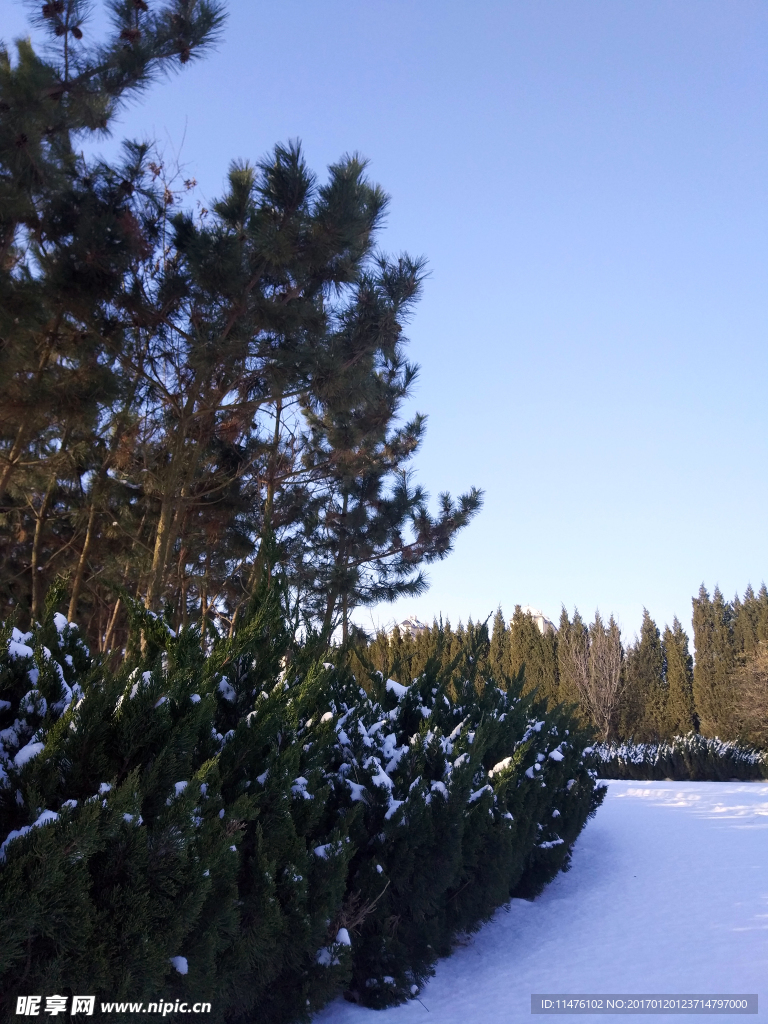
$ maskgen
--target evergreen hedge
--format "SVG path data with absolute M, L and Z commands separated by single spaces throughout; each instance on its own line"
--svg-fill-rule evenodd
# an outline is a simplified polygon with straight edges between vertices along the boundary
M 129 653 L 117 669 L 91 657 L 73 626 L 49 604 L 43 623 L 24 635 L 10 625 L 0 633 L 0 1008 L 4 1018 L 14 1017 L 17 994 L 94 994 L 102 1000 L 213 1002 L 213 1021 L 287 1021 L 305 1018 L 341 990 L 367 1006 L 380 1007 L 412 997 L 459 934 L 476 927 L 511 896 L 533 896 L 568 863 L 574 840 L 604 798 L 589 737 L 561 706 L 551 711 L 516 684 L 504 690 L 478 672 L 469 653 L 464 683 L 432 664 L 408 687 L 371 672 L 362 686 L 346 667 L 316 660 L 310 644 L 296 645 L 274 596 L 256 605 L 233 638 L 204 637 L 192 628 L 174 636 L 163 622 L 136 608 L 144 649 Z
M 760 780 L 768 777 L 768 755 L 748 745 L 733 741 L 723 741 L 716 737 L 707 738 L 690 731 L 687 735 L 674 737 L 671 742 L 653 743 L 613 743 L 596 745 L 595 750 L 601 760 L 600 776 L 607 779 L 702 781 Z

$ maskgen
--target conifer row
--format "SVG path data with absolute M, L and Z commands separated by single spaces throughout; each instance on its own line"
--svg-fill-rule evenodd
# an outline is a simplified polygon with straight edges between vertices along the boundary
M 304 1019 L 336 993 L 377 1008 L 413 997 L 460 933 L 473 929 L 512 896 L 533 897 L 568 861 L 576 838 L 603 798 L 590 736 L 569 714 L 489 674 L 474 639 L 466 637 L 447 667 L 433 659 L 406 685 L 369 668 L 353 673 L 342 652 L 323 664 L 312 641 L 298 645 L 273 589 L 251 604 L 232 637 L 209 635 L 204 643 L 196 626 L 174 633 L 138 604 L 132 606 L 137 643 L 117 672 L 89 653 L 75 626 L 56 610 L 62 592 L 52 594 L 41 623 L 26 633 L 8 625 L 0 638 L 0 1018 L 15 1019 L 16 996 L 33 992 L 94 994 L 100 1001 L 211 1001 L 211 1021 L 280 1023 Z
M 368 653 L 377 667 L 397 678 L 412 678 L 433 657 L 446 666 L 467 640 L 478 643 L 482 662 L 498 678 L 518 679 L 526 692 L 534 691 L 551 706 L 573 704 L 582 720 L 595 728 L 605 741 L 630 741 L 656 744 L 694 732 L 708 737 L 742 741 L 763 748 L 768 747 L 768 591 L 763 584 L 756 595 L 750 585 L 742 598 L 727 602 L 717 587 L 711 597 L 703 585 L 693 601 L 693 647 L 678 618 L 661 630 L 645 609 L 639 636 L 625 645 L 613 616 L 606 624 L 598 612 L 592 624 L 585 622 L 577 608 L 571 618 L 563 608 L 558 627 L 541 630 L 532 615 L 518 607 L 509 623 L 499 608 L 489 630 L 487 624 L 459 623 L 457 630 L 442 620 L 418 635 L 380 633 L 370 645 Z

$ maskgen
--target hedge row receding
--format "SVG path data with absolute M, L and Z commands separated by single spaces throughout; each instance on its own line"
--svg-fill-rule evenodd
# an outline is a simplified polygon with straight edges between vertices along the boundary
M 693 732 L 681 736 L 675 736 L 671 742 L 634 744 L 626 743 L 599 744 L 594 749 L 601 759 L 600 776 L 607 779 L 703 781 L 759 780 L 768 777 L 768 757 L 765 752 L 734 741 L 723 741 L 718 738 L 707 738 Z
M 275 601 L 266 598 L 231 639 L 204 638 L 193 628 L 175 636 L 159 621 L 136 609 L 145 648 L 114 671 L 89 656 L 74 627 L 52 611 L 29 634 L 7 627 L 0 636 L 0 1009 L 6 1019 L 14 1015 L 17 994 L 94 994 L 104 1000 L 212 1002 L 212 1020 L 277 1022 L 304 1019 L 338 992 L 378 1008 L 414 996 L 459 934 L 475 927 L 512 896 L 533 897 L 568 861 L 575 840 L 604 797 L 589 738 L 562 707 L 554 710 L 479 675 L 467 651 L 463 687 L 431 667 L 408 687 L 376 675 L 357 681 L 347 669 L 312 659 L 307 648 L 296 645 Z

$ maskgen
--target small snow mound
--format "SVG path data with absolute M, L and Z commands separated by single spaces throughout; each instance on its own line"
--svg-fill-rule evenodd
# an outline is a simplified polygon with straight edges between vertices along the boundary
M 348 946 L 352 945 L 350 936 L 348 930 L 343 927 L 339 929 L 336 938 L 336 942 L 342 945 Z
M 350 779 L 346 779 L 347 784 L 350 788 L 351 792 L 351 800 L 354 802 L 366 802 L 365 791 L 365 787 L 362 785 L 357 783 Z
M 492 777 L 496 774 L 501 772 L 510 766 L 512 763 L 513 758 L 509 756 L 494 765 L 488 773 L 489 777 Z
M 8 652 L 9 656 L 13 658 L 26 657 L 34 657 L 34 651 L 24 643 L 13 638 L 9 641 Z
M 340 963 L 338 957 L 335 957 L 327 947 L 323 947 L 316 953 L 316 962 L 321 966 L 326 967 L 335 966 Z
M 386 684 L 386 690 L 393 693 L 399 701 L 408 691 L 409 687 L 403 685 L 392 679 L 389 679 Z
M 307 800 L 315 799 L 313 795 L 307 791 L 308 780 L 305 777 L 301 776 L 295 779 L 291 787 L 292 794 L 297 797 L 300 796 Z
M 467 801 L 468 803 L 472 803 L 481 797 L 486 791 L 493 792 L 492 788 L 488 783 L 476 791 L 471 793 Z
M 188 972 L 188 962 L 186 958 L 182 956 L 176 956 L 171 958 L 170 957 L 170 962 L 179 974 L 186 975 Z
M 16 767 L 21 767 L 42 752 L 45 745 L 41 742 L 30 742 L 18 751 L 13 760 Z
M 222 697 L 229 702 L 234 703 L 236 699 L 236 692 L 226 679 L 222 678 L 219 683 L 218 690 Z
M 33 828 L 42 826 L 57 820 L 59 816 L 56 812 L 45 809 L 39 816 L 32 825 L 23 826 L 18 830 L 12 830 L 0 846 L 0 863 L 5 862 L 6 858 L 5 850 L 10 842 L 29 833 Z

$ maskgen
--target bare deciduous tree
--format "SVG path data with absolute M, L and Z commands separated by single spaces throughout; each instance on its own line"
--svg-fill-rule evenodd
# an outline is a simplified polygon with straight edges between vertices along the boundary
M 606 627 L 598 611 L 592 624 L 588 628 L 577 611 L 567 629 L 561 628 L 559 639 L 561 654 L 561 675 L 564 669 L 570 685 L 578 693 L 580 701 L 605 740 L 609 739 L 614 729 L 624 682 L 622 667 L 623 654 L 619 627 L 612 615 Z
M 768 643 L 758 642 L 757 648 L 735 672 L 733 679 L 733 712 L 738 732 L 743 738 L 760 747 L 768 747 Z
M 612 615 L 606 628 L 598 610 L 589 631 L 590 638 L 588 690 L 586 695 L 595 723 L 602 732 L 604 740 L 608 740 L 613 729 L 623 687 L 622 662 L 623 655 L 621 642 L 620 629 Z

